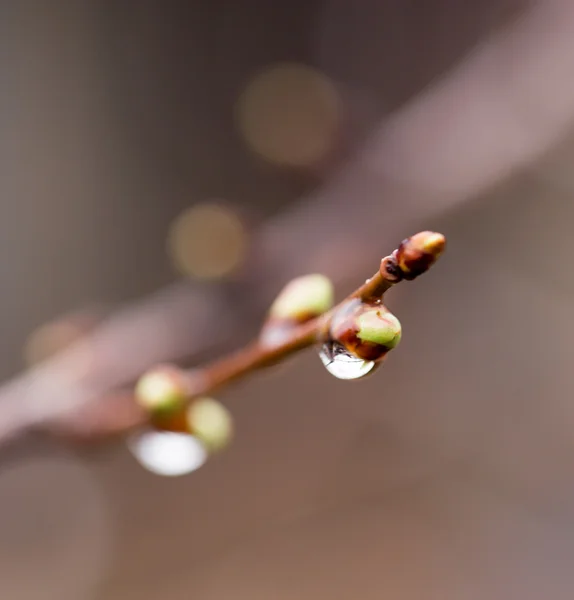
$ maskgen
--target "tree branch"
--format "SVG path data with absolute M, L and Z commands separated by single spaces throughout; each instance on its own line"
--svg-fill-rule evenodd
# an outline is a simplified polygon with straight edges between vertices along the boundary
M 444 235 L 430 232 L 421 232 L 403 241 L 397 250 L 382 260 L 378 271 L 362 285 L 336 306 L 319 314 L 313 314 L 309 307 L 317 307 L 317 293 L 322 302 L 322 290 L 309 290 L 313 276 L 299 279 L 297 287 L 286 287 L 281 296 L 282 312 L 280 317 L 273 313 L 273 307 L 258 339 L 238 351 L 199 368 L 183 371 L 171 366 L 160 366 L 142 377 L 134 393 L 129 392 L 115 397 L 115 407 L 112 412 L 105 403 L 90 407 L 85 406 L 74 414 L 66 414 L 51 425 L 51 431 L 76 440 L 90 441 L 124 433 L 149 422 L 163 429 L 181 430 L 185 428 L 185 409 L 198 399 L 258 370 L 277 363 L 310 346 L 326 342 L 338 344 L 351 355 L 361 360 L 381 362 L 400 339 L 400 325 L 382 304 L 383 294 L 402 279 L 412 280 L 428 270 L 441 254 L 445 245 Z M 118 400 L 122 402 L 124 410 L 118 411 Z M 364 316 L 376 316 L 365 321 Z

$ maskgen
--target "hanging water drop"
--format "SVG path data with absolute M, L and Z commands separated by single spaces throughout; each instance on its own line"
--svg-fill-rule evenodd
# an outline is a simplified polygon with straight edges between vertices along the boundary
M 339 379 L 346 380 L 352 380 L 362 378 L 371 372 L 377 364 L 373 361 L 366 361 L 356 357 L 351 354 L 341 344 L 330 341 L 323 344 L 319 351 L 319 356 L 328 372 Z
M 173 477 L 186 475 L 200 468 L 205 462 L 207 458 L 207 452 L 203 445 L 194 437 L 188 434 L 151 430 L 137 433 L 127 441 L 128 448 L 141 465 L 154 474 Z

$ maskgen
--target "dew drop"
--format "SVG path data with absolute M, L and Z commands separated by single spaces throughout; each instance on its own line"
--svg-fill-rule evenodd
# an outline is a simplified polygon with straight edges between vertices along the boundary
M 157 475 L 173 477 L 186 475 L 200 468 L 205 462 L 207 458 L 207 452 L 199 440 L 188 434 L 151 430 L 147 430 L 133 435 L 127 442 L 128 448 L 140 464 L 149 471 Z
M 323 345 L 319 351 L 319 356 L 328 372 L 339 379 L 346 380 L 350 380 L 362 378 L 372 371 L 376 364 L 374 361 L 366 361 L 352 355 L 340 344 L 332 342 L 328 342 Z

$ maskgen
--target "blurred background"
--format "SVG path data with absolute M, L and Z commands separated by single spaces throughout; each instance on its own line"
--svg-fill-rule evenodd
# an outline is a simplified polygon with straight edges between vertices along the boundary
M 25 422 L 54 405 L 97 397 L 128 383 L 153 363 L 175 359 L 195 363 L 232 350 L 254 335 L 270 301 L 290 277 L 318 270 L 332 276 L 342 296 L 363 281 L 402 238 L 424 228 L 446 233 L 449 251 L 427 276 L 391 291 L 388 304 L 403 322 L 403 342 L 376 376 L 357 382 L 336 381 L 323 367 L 314 349 L 221 393 L 236 422 L 236 438 L 229 450 L 185 477 L 162 477 L 143 468 L 123 441 L 98 450 L 70 447 L 59 440 L 22 436 L 3 447 L 0 457 L 0 596 L 10 600 L 155 600 L 484 599 L 570 599 L 574 591 L 574 426 L 572 360 L 574 278 L 571 267 L 574 178 L 574 9 L 568 1 L 342 0 L 140 2 L 5 0 L 0 9 L 0 215 L 2 314 L 0 433 L 9 419 Z

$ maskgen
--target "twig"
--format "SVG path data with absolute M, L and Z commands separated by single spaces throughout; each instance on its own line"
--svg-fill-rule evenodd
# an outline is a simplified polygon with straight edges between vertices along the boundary
M 182 371 L 170 366 L 161 366 L 146 375 L 157 378 L 136 396 L 129 392 L 110 398 L 116 403 L 113 411 L 103 403 L 89 410 L 85 407 L 74 415 L 65 415 L 51 426 L 51 431 L 77 439 L 91 441 L 95 438 L 105 438 L 114 434 L 123 434 L 150 421 L 169 429 L 181 421 L 180 417 L 184 408 L 194 402 L 196 398 L 208 395 L 233 382 L 260 369 L 281 361 L 301 350 L 332 338 L 338 343 L 347 344 L 350 354 L 361 352 L 356 338 L 359 328 L 354 320 L 361 312 L 375 309 L 380 313 L 384 308 L 381 302 L 383 294 L 402 279 L 413 279 L 423 273 L 433 264 L 444 249 L 445 241 L 443 235 L 430 232 L 422 232 L 404 241 L 397 250 L 382 260 L 379 270 L 361 286 L 340 303 L 323 313 L 309 318 L 274 323 L 272 316 L 267 322 L 266 326 L 277 326 L 279 335 L 271 340 L 262 334 L 258 339 L 239 351 L 199 368 Z M 165 405 L 160 410 L 142 410 L 142 396 L 149 408 L 157 409 L 157 380 L 159 376 L 161 392 L 159 400 L 163 403 L 167 393 L 169 403 L 175 396 L 178 406 L 175 420 L 170 417 L 165 419 Z M 362 358 L 382 359 L 395 344 L 371 340 L 363 343 L 368 354 Z M 350 346 L 348 333 L 340 333 L 341 327 L 334 329 L 334 323 L 341 321 L 340 314 L 348 315 L 350 305 L 353 309 L 350 324 L 351 335 L 354 340 Z M 117 410 L 121 403 L 123 410 Z M 383 322 L 385 328 L 389 323 Z
M 284 359 L 298 351 L 322 341 L 326 338 L 333 316 L 351 300 L 357 299 L 367 302 L 381 299 L 383 294 L 402 279 L 412 280 L 428 270 L 441 254 L 446 243 L 443 235 L 430 232 L 422 232 L 402 242 L 399 248 L 390 255 L 382 259 L 379 270 L 361 286 L 331 310 L 320 316 L 294 327 L 283 342 L 274 346 L 267 346 L 258 341 L 238 352 L 215 362 L 200 370 L 194 369 L 189 374 L 188 394 L 191 398 L 210 393 L 219 388 L 257 369 Z

